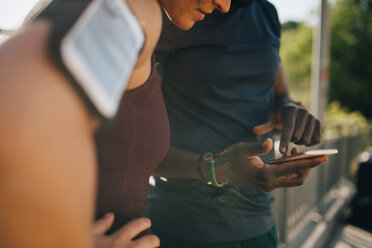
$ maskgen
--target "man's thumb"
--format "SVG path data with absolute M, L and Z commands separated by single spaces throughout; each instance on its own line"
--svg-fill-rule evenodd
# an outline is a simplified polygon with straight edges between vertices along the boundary
M 249 156 L 257 156 L 265 154 L 271 151 L 273 146 L 273 141 L 269 138 L 267 138 L 264 142 L 260 143 L 248 144 L 247 148 L 246 149 L 246 154 Z
M 114 214 L 112 213 L 107 213 L 105 216 L 97 220 L 93 223 L 92 233 L 95 235 L 102 235 L 112 226 L 114 219 Z
M 253 127 L 253 133 L 258 134 L 265 134 L 269 132 L 273 129 L 274 125 L 274 121 L 273 116 L 270 116 L 266 121 L 266 122 L 260 125 Z

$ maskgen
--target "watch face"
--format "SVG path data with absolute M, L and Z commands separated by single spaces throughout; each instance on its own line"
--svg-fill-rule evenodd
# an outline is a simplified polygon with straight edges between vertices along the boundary
M 100 113 L 107 118 L 112 118 L 116 113 L 123 93 L 129 80 L 144 42 L 144 34 L 138 22 L 124 1 L 120 0 L 94 0 L 87 8 L 75 24 L 62 41 L 61 46 L 61 54 L 63 62 L 78 83 Z

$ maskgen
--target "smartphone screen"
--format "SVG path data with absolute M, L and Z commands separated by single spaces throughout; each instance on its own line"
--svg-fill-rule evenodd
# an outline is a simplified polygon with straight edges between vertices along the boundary
M 106 117 L 111 118 L 115 115 L 121 99 L 122 94 L 126 87 L 131 75 L 139 54 L 144 42 L 144 35 L 141 27 L 136 18 L 127 5 L 124 0 L 94 0 L 87 8 L 72 28 L 63 39 L 61 45 L 61 53 L 63 61 L 70 72 L 78 82 L 84 91 L 100 113 Z
M 320 149 L 318 150 L 308 150 L 295 155 L 291 155 L 286 157 L 284 157 L 277 159 L 265 162 L 267 164 L 283 163 L 284 162 L 290 161 L 303 159 L 317 157 L 327 155 L 331 155 L 339 153 L 337 149 Z

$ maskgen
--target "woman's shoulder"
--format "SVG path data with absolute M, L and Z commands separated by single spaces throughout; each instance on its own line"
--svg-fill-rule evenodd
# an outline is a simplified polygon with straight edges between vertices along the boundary
M 162 26 L 162 16 L 160 6 L 156 0 L 128 0 L 128 2 L 139 22 L 142 27 L 145 34 L 145 42 L 142 53 L 147 55 L 150 59 L 159 38 Z
M 138 87 L 145 83 L 148 79 L 151 73 L 151 61 L 154 50 L 157 43 L 159 39 L 162 26 L 162 16 L 160 6 L 156 0 L 128 0 L 128 4 L 137 18 L 143 29 L 145 36 L 145 42 L 141 52 L 139 56 L 130 81 L 127 89 L 133 89 Z

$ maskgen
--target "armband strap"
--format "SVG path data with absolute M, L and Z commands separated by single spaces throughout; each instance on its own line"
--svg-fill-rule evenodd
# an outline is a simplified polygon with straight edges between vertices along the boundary
M 91 114 L 98 117 L 104 124 L 109 121 L 102 115 L 82 88 L 66 67 L 62 60 L 60 49 L 61 42 L 64 37 L 92 1 L 93 0 L 54 0 L 37 16 L 36 20 L 46 19 L 50 21 L 52 25 L 52 29 L 49 35 L 48 44 L 48 55 L 53 63 L 71 84 L 82 99 Z

